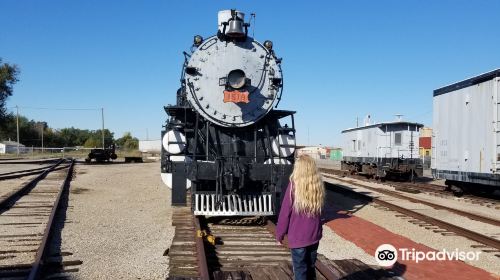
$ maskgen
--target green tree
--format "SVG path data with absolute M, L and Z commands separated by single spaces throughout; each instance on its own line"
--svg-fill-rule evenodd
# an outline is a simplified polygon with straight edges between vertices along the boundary
M 11 65 L 6 63 L 2 63 L 2 59 L 0 57 L 0 124 L 4 122 L 7 115 L 6 102 L 7 98 L 11 96 L 13 91 L 13 85 L 18 81 L 17 77 L 19 73 L 19 69 L 18 69 L 17 65 Z
M 77 129 L 77 128 L 72 127 L 70 128 L 64 128 L 59 131 L 59 136 L 64 146 L 83 146 L 88 138 L 90 137 L 90 131 L 88 130 Z
M 16 121 L 14 116 L 12 115 L 8 115 L 1 119 L 0 117 L 0 141 L 3 140 L 16 140 Z
M 121 148 L 125 150 L 137 150 L 138 148 L 138 144 L 139 140 L 136 138 L 132 136 L 130 132 L 125 132 L 124 135 L 116 140 L 116 144 Z
M 102 148 L 102 130 L 97 130 L 93 131 L 90 131 L 88 136 L 84 144 L 85 147 L 93 147 Z M 104 130 L 104 135 L 105 147 L 109 147 L 114 141 L 114 133 L 111 132 L 107 129 Z
M 102 140 L 94 136 L 90 136 L 86 141 L 85 140 L 84 147 L 89 148 L 98 148 L 102 146 Z

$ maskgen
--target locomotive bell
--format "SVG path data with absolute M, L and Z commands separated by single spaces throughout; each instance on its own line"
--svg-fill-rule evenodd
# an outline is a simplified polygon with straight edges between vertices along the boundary
M 245 14 L 239 11 L 235 10 L 222 10 L 224 11 L 219 11 L 218 16 L 218 26 L 219 32 L 229 37 L 234 38 L 242 38 L 246 36 L 245 27 Z
M 236 38 L 240 38 L 245 36 L 244 27 L 243 29 L 244 25 L 243 21 L 242 21 L 238 19 L 232 19 L 234 20 L 230 20 L 228 24 L 229 26 L 228 30 L 226 33 L 227 36 Z

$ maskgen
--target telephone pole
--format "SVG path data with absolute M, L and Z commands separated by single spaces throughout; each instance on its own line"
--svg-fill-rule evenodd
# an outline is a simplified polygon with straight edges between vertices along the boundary
M 41 150 L 43 155 L 44 149 L 44 140 L 43 142 L 44 138 L 43 140 L 44 134 L 43 136 L 44 132 L 44 124 L 42 121 L 41 126 Z
M 18 108 L 19 108 L 16 104 L 16 113 L 17 117 L 16 118 L 17 134 L 17 156 L 19 156 L 19 144 L 20 146 L 19 141 L 20 141 L 19 138 L 19 112 Z
M 104 110 L 105 109 L 101 108 L 102 125 L 102 148 L 104 151 L 105 147 L 105 140 L 104 125 Z

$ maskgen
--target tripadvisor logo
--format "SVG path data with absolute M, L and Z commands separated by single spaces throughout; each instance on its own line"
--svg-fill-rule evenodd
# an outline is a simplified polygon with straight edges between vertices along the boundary
M 376 250 L 375 254 L 375 258 L 379 265 L 382 266 L 386 267 L 391 266 L 396 263 L 396 262 L 398 258 L 398 253 L 395 247 L 390 244 L 381 244 Z
M 480 251 L 460 251 L 457 249 L 451 251 L 444 249 L 440 251 L 418 251 L 413 248 L 402 248 L 396 249 L 392 244 L 382 244 L 375 250 L 375 259 L 380 266 L 388 267 L 394 265 L 397 261 L 399 255 L 399 260 L 404 261 L 412 261 L 416 263 L 423 261 L 443 261 L 447 260 L 474 261 L 479 260 Z

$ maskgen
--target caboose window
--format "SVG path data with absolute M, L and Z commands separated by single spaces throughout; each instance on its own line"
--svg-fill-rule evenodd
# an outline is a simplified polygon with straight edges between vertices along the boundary
M 394 141 L 395 145 L 399 146 L 403 143 L 401 143 L 402 141 L 402 137 L 401 133 L 397 133 L 393 134 L 395 135 Z

